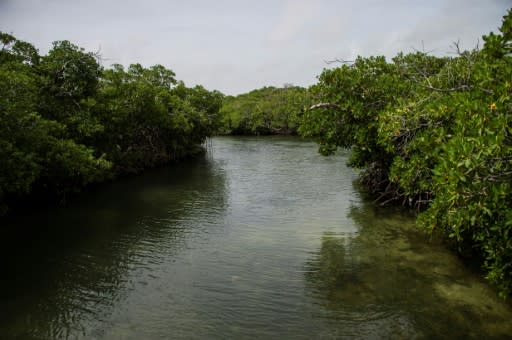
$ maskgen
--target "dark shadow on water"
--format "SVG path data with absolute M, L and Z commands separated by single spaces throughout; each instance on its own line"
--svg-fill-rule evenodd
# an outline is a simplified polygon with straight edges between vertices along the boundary
M 0 334 L 9 338 L 61 338 L 78 332 L 72 327 L 89 319 L 102 319 L 102 313 L 107 314 L 115 301 L 122 298 L 134 283 L 127 281 L 125 274 L 151 265 L 165 257 L 180 252 L 193 232 L 199 233 L 208 232 L 204 226 L 191 226 L 181 223 L 198 209 L 207 210 L 211 214 L 222 214 L 226 200 L 225 176 L 212 159 L 205 157 L 157 169 L 150 170 L 139 176 L 124 178 L 97 188 L 80 196 L 68 206 L 9 219 L 1 228 L 0 263 L 2 270 L 0 285 Z

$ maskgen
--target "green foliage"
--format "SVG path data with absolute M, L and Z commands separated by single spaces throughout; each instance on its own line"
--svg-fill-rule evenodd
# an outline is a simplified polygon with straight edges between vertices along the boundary
M 200 86 L 188 88 L 181 82 L 176 81 L 173 72 L 159 65 L 147 69 L 136 63 L 126 70 L 120 65 L 115 65 L 113 69 L 106 70 L 99 89 L 95 114 L 104 129 L 94 136 L 93 146 L 100 152 L 107 154 L 116 167 L 116 171 L 125 172 L 137 172 L 144 168 L 178 159 L 197 149 L 197 145 L 202 144 L 207 136 L 211 134 L 216 124 L 216 116 L 219 109 L 222 96 L 218 91 L 210 92 Z
M 32 192 L 36 186 L 51 194 L 77 190 L 87 184 L 102 179 L 110 164 L 102 159 L 93 158 L 91 150 L 68 139 L 64 139 L 66 126 L 59 122 L 42 117 L 39 111 L 41 101 L 45 96 L 40 86 L 41 82 L 39 57 L 35 49 L 28 43 L 19 41 L 12 36 L 2 35 L 2 41 L 6 44 L 0 55 L 0 90 L 3 94 L 0 98 L 0 157 L 2 161 L 0 168 L 0 204 L 4 213 L 8 203 Z M 63 183 L 69 183 L 62 190 Z
M 307 90 L 301 87 L 287 86 L 283 88 L 266 87 L 233 97 L 233 96 L 225 98 L 220 112 L 221 119 L 220 132 L 226 134 L 292 134 L 297 132 L 299 121 L 299 116 L 309 104 L 309 100 Z
M 451 58 L 438 58 L 421 53 L 400 54 L 389 63 L 381 57 L 359 58 L 353 63 L 324 71 L 313 89 L 316 101 L 324 103 L 305 113 L 300 131 L 303 135 L 315 137 L 320 144 L 320 152 L 328 154 L 340 147 L 353 149 L 351 164 L 364 169 L 363 182 L 373 191 L 379 193 L 379 200 L 385 203 L 398 200 L 424 211 L 418 217 L 418 224 L 428 230 L 439 230 L 452 239 L 463 254 L 470 254 L 480 259 L 489 279 L 504 297 L 512 293 L 512 199 L 512 11 L 505 16 L 499 34 L 492 33 L 484 37 L 485 44 L 482 50 L 459 52 L 458 56 Z
M 112 69 L 105 70 L 98 64 L 96 56 L 67 41 L 55 42 L 47 55 L 41 57 L 33 46 L 10 35 L 0 32 L 0 93 L 0 160 L 0 215 L 6 212 L 8 205 L 30 196 L 35 197 L 64 199 L 67 193 L 79 191 L 90 183 L 99 182 L 125 172 L 137 172 L 145 168 L 175 160 L 198 151 L 199 147 L 218 124 L 217 114 L 221 106 L 222 94 L 215 91 L 211 92 L 200 86 L 189 88 L 176 80 L 174 72 L 160 65 L 145 68 L 138 64 L 131 65 L 126 72 L 121 65 L 114 65 Z
M 420 223 L 425 227 L 442 229 L 459 243 L 460 247 L 472 247 L 483 259 L 488 279 L 496 285 L 503 296 L 512 294 L 512 155 L 512 58 L 510 54 L 512 41 L 512 11 L 503 20 L 500 36 L 492 34 L 483 38 L 486 42 L 477 59 L 467 72 L 470 88 L 456 96 L 453 125 L 453 137 L 442 146 L 443 157 L 439 158 L 437 164 L 433 169 L 434 189 L 436 197 L 429 209 L 420 216 Z

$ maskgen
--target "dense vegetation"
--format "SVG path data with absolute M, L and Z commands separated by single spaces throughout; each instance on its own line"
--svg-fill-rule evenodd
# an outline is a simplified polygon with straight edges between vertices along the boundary
M 210 92 L 200 86 L 188 88 L 181 82 L 176 80 L 174 72 L 159 65 L 146 68 L 136 63 L 125 70 L 121 65 L 115 65 L 110 69 L 102 69 L 94 53 L 89 53 L 67 41 L 56 41 L 47 55 L 41 56 L 31 44 L 19 40 L 8 34 L 0 33 L 0 149 L 0 215 L 6 212 L 9 205 L 27 197 L 63 199 L 67 193 L 79 191 L 88 184 L 105 180 L 120 174 L 137 172 L 145 168 L 175 160 L 198 151 L 200 146 L 217 126 L 216 117 L 222 103 L 222 95 L 217 91 Z
M 225 98 L 223 105 L 220 111 L 220 117 L 221 123 L 219 133 L 226 134 L 246 135 L 289 134 L 296 134 L 299 123 L 300 113 L 309 106 L 309 102 L 306 89 L 286 84 L 283 88 L 265 87 L 243 94 L 236 96 L 229 96 Z
M 231 134 L 292 134 L 296 132 L 319 141 L 321 154 L 331 154 L 339 147 L 352 149 L 350 165 L 363 169 L 361 180 L 381 204 L 396 202 L 418 209 L 418 225 L 430 231 L 439 231 L 451 238 L 461 254 L 480 258 L 487 277 L 505 297 L 512 291 L 512 10 L 504 18 L 499 34 L 485 35 L 482 49 L 459 51 L 455 57 L 435 57 L 425 53 L 399 54 L 390 61 L 382 57 L 359 57 L 338 67 L 324 70 L 317 84 L 308 89 L 292 86 L 262 88 L 242 95 L 225 97 L 217 91 L 209 91 L 200 86 L 189 88 L 175 78 L 175 74 L 161 65 L 146 68 L 138 64 L 131 65 L 126 69 L 119 64 L 105 70 L 98 62 L 97 56 L 66 41 L 55 42 L 48 54 L 41 57 L 32 45 L 0 31 L 0 215 L 6 212 L 8 207 L 28 197 L 64 199 L 68 193 L 79 191 L 89 184 L 176 160 L 199 151 L 206 137 L 214 133 Z
M 465 51 L 452 58 L 440 58 L 421 53 L 399 54 L 389 62 L 383 57 L 358 58 L 353 62 L 347 62 L 336 68 L 323 70 L 317 85 L 310 88 L 318 105 L 304 114 L 300 130 L 303 135 L 315 137 L 320 144 L 320 151 L 325 154 L 333 153 L 339 147 L 352 148 L 351 165 L 363 169 L 362 182 L 379 197 L 377 201 L 383 204 L 394 201 L 422 210 L 417 223 L 429 231 L 439 230 L 452 239 L 463 254 L 469 254 L 481 258 L 487 279 L 497 286 L 503 297 L 512 294 L 512 38 L 512 10 L 504 18 L 499 34 L 484 35 L 484 45 L 481 50 Z

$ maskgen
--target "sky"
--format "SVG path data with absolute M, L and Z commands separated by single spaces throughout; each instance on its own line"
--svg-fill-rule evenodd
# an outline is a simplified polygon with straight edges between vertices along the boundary
M 190 86 L 200 84 L 211 90 L 215 89 L 232 96 L 265 86 L 281 86 L 288 84 L 308 86 L 314 83 L 323 69 L 334 65 L 326 62 L 338 59 L 352 60 L 357 56 L 385 55 L 389 59 L 401 51 L 407 53 L 418 50 L 440 55 L 454 53 L 453 43 L 457 41 L 463 49 L 471 49 L 482 43 L 481 36 L 497 29 L 508 8 L 512 8 L 512 0 L 250 0 L 122 0 L 0 0 L 0 31 L 12 34 L 17 38 L 31 43 L 43 54 L 47 53 L 53 41 L 68 40 L 88 51 L 100 53 L 102 65 L 139 63 L 145 66 L 160 64 L 173 70 L 178 78 Z

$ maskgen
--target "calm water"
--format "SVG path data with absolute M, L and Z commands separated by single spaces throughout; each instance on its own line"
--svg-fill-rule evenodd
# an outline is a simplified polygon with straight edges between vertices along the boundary
M 281 339 L 340 338 L 389 339 L 442 338 L 505 338 L 512 335 L 512 310 L 448 251 L 414 229 L 413 219 L 394 211 L 380 210 L 364 200 L 353 184 L 356 174 L 345 166 L 346 154 L 325 158 L 318 155 L 314 144 L 290 138 L 214 138 L 206 158 L 152 171 L 103 186 L 81 196 L 65 209 L 55 209 L 5 223 L 1 231 L 0 338 L 173 339 L 241 339 L 266 338 Z

